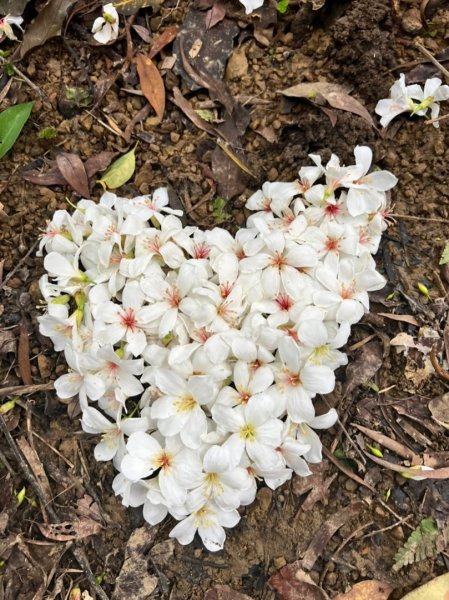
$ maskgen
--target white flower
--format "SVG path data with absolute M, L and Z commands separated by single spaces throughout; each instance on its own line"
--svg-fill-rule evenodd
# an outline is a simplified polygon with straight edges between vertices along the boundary
M 168 370 L 158 369 L 155 375 L 155 385 L 163 395 L 152 404 L 151 417 L 157 420 L 159 430 L 165 436 L 171 436 L 179 434 L 183 443 L 189 448 L 196 449 L 201 445 L 201 439 L 207 432 L 207 417 L 201 407 L 211 401 L 217 393 L 213 380 L 206 376 L 193 376 L 186 380 Z
M 217 551 L 222 549 L 225 541 L 226 535 L 223 527 L 233 527 L 240 521 L 240 516 L 237 510 L 225 511 L 219 508 L 212 502 L 207 502 L 204 506 L 199 509 L 176 525 L 169 535 L 172 538 L 177 539 L 180 544 L 185 545 L 191 543 L 197 531 L 206 548 L 211 551 Z
M 101 44 L 107 44 L 113 41 L 118 37 L 119 23 L 119 16 L 112 3 L 103 6 L 102 16 L 95 19 L 92 27 L 92 31 L 94 39 Z
M 155 437 L 142 431 L 138 431 L 130 435 L 126 447 L 127 453 L 122 460 L 120 468 L 125 477 L 132 481 L 137 481 L 149 477 L 158 471 L 158 482 L 161 493 L 168 505 L 180 506 L 185 502 L 187 495 L 187 489 L 192 488 L 199 482 L 201 471 L 201 462 L 194 452 L 185 448 L 175 437 L 167 437 L 165 441 L 165 449 Z
M 418 84 L 405 86 L 405 75 L 401 74 L 399 80 L 394 83 L 390 90 L 390 98 L 386 99 L 380 99 L 375 108 L 375 112 L 381 116 L 381 125 L 385 127 L 397 116 L 405 111 L 413 115 L 426 116 L 428 109 L 430 108 L 432 120 L 438 117 L 440 107 L 438 102 L 449 99 L 449 86 L 442 85 L 442 81 L 438 78 L 432 78 L 425 81 L 424 89 Z M 439 123 L 433 123 L 434 127 L 439 127 Z
M 281 441 L 282 422 L 274 417 L 274 410 L 272 401 L 261 394 L 258 398 L 253 397 L 244 405 L 233 408 L 216 403 L 212 410 L 212 416 L 215 422 L 231 434 L 225 445 L 236 459 L 240 459 L 245 450 L 250 458 L 261 468 L 268 470 L 277 466 L 279 459 L 275 449 Z
M 22 31 L 21 25 L 24 19 L 20 16 L 16 16 L 9 14 L 4 17 L 0 18 L 0 33 L 4 34 L 7 37 L 12 40 L 18 40 L 14 33 L 11 25 L 15 25 Z
M 330 392 L 334 389 L 335 381 L 335 376 L 332 369 L 326 366 L 307 363 L 301 355 L 300 347 L 290 338 L 286 337 L 279 342 L 279 355 L 280 363 L 275 372 L 275 378 L 280 395 L 284 402 L 288 415 L 295 421 L 308 421 L 314 418 L 315 412 L 312 400 L 317 393 L 325 394 Z
M 319 463 L 322 459 L 322 446 L 320 438 L 312 429 L 326 429 L 332 427 L 338 419 L 335 409 L 330 409 L 327 413 L 309 420 L 309 421 L 300 422 L 291 428 L 291 436 L 299 442 L 299 443 L 308 445 L 310 449 L 305 452 L 304 455 L 305 460 L 311 463 Z

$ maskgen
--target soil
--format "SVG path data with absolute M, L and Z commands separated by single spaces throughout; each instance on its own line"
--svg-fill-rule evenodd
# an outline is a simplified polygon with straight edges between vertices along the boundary
M 225 5 L 240 34 L 234 40 L 236 51 L 247 58 L 239 73 L 225 79 L 229 90 L 250 112 L 250 125 L 239 141 L 241 154 L 257 179 L 247 180 L 245 190 L 228 200 L 223 226 L 234 230 L 245 221 L 244 200 L 265 181 L 294 180 L 300 166 L 309 164 L 308 153 L 320 154 L 326 161 L 334 151 L 344 163 L 351 163 L 355 144 L 372 146 L 376 165 L 396 174 L 400 182 L 391 195 L 395 215 L 376 260 L 389 281 L 386 289 L 373 295 L 371 313 L 353 329 L 348 352 L 356 368 L 339 373 L 339 385 L 326 402 L 337 408 L 345 431 L 338 427 L 323 435 L 323 444 L 343 460 L 346 470 L 374 487 L 372 492 L 325 459 L 316 479 L 317 485 L 335 475 L 317 502 L 302 507 L 309 497 L 297 478 L 274 491 L 261 486 L 255 504 L 241 510 L 242 522 L 228 534 L 224 551 L 209 554 L 198 540 L 185 548 L 167 538 L 173 522 L 145 529 L 144 566 L 158 581 L 149 598 L 201 600 L 209 588 L 222 583 L 255 599 L 276 598 L 267 580 L 285 565 L 302 558 L 319 528 L 343 508 L 361 501 L 351 518 L 331 537 L 309 574 L 331 597 L 346 591 L 356 582 L 373 578 L 394 585 L 393 600 L 448 569 L 448 555 L 443 552 L 394 572 L 394 556 L 423 518 L 438 515 L 443 523 L 449 518 L 447 492 L 441 484 L 407 479 L 373 462 L 360 448 L 366 448 L 354 422 L 394 439 L 421 456 L 430 454 L 436 467 L 447 466 L 449 447 L 444 427 L 433 420 L 428 405 L 447 391 L 447 383 L 435 374 L 422 354 L 414 348 L 405 353 L 389 342 L 400 333 L 437 341 L 437 351 L 443 350 L 447 310 L 448 275 L 437 265 L 449 233 L 449 121 L 442 121 L 439 130 L 420 120 L 398 118 L 385 135 L 355 114 L 334 110 L 335 124 L 312 102 L 282 100 L 279 91 L 302 81 L 327 80 L 347 86 L 373 116 L 377 99 L 385 97 L 398 74 L 425 60 L 413 44 L 420 41 L 433 55 L 446 48 L 449 31 L 448 10 L 436 5 L 418 35 L 410 33 L 405 17 L 419 19 L 419 0 L 391 2 L 387 0 L 328 0 L 316 11 L 306 2 L 291 2 L 288 11 L 254 35 L 256 19 L 246 18 L 237 2 Z M 124 151 L 130 145 L 110 127 L 113 122 L 121 131 L 146 104 L 145 97 L 127 93 L 124 88 L 139 89 L 134 65 L 112 85 L 98 106 L 64 117 L 59 100 L 64 86 L 86 86 L 87 77 L 95 86 L 127 52 L 126 38 L 109 47 L 89 45 L 86 23 L 79 17 L 68 28 L 64 37 L 49 41 L 16 64 L 36 87 L 16 78 L 1 106 L 34 100 L 32 117 L 12 150 L 0 163 L 2 272 L 0 373 L 2 386 L 22 386 L 28 356 L 33 384 L 49 383 L 67 370 L 62 357 L 38 331 L 40 294 L 37 280 L 43 271 L 42 259 L 35 256 L 39 234 L 56 209 L 69 209 L 70 187 L 38 186 L 24 181 L 22 170 L 42 167 L 61 150 L 79 154 L 84 160 L 103 151 Z M 35 494 L 3 435 L 0 447 L 0 599 L 65 598 L 75 583 L 95 597 L 96 591 L 71 552 L 71 545 L 81 548 L 108 598 L 113 598 L 130 535 L 144 524 L 140 509 L 125 509 L 112 492 L 113 466 L 93 461 L 94 437 L 81 433 L 78 418 L 71 418 L 52 390 L 20 395 L 14 409 L 7 414 L 7 425 L 15 440 L 23 437 L 33 446 L 50 480 L 52 503 L 61 522 L 74 522 L 78 501 L 87 495 L 99 506 L 102 527 L 96 534 L 76 542 L 53 539 L 39 528 L 46 511 L 32 503 Z M 189 220 L 206 228 L 215 225 L 214 198 L 232 194 L 225 186 L 217 187 L 211 162 L 215 144 L 207 134 L 196 127 L 173 102 L 168 102 L 162 123 L 155 125 L 152 113 L 134 127 L 134 139 L 139 142 L 135 177 L 119 191 L 121 195 L 144 194 L 159 186 L 169 185 L 187 211 Z M 191 3 L 183 1 L 141 11 L 135 23 L 148 26 L 153 36 L 183 22 Z M 169 98 L 178 86 L 196 108 L 218 107 L 204 89 L 188 91 L 181 72 L 167 70 L 164 79 Z M 36 134 L 48 126 L 57 129 L 55 140 L 40 140 Z M 134 52 L 149 48 L 134 32 Z M 401 322 L 378 314 L 391 312 L 409 317 Z M 27 499 L 19 504 L 16 495 L 25 485 Z M 147 597 L 129 592 L 119 596 L 124 600 Z M 418 291 L 418 282 L 428 287 L 429 299 Z M 384 458 L 395 463 L 401 459 L 385 451 Z

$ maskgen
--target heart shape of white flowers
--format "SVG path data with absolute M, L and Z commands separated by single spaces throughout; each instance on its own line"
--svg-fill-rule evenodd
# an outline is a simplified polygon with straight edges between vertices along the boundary
M 153 526 L 169 515 L 180 521 L 169 534 L 183 544 L 191 543 L 197 530 L 208 550 L 223 549 L 226 527 L 234 527 L 240 519 L 238 507 L 254 501 L 258 479 L 274 489 L 296 474 L 306 477 L 310 472 L 308 464 L 321 462 L 321 443 L 314 429 L 329 428 L 338 418 L 334 409 L 316 417 L 313 397 L 334 390 L 336 368 L 347 363 L 347 356 L 339 350 L 347 341 L 351 324 L 358 322 L 369 307 L 368 291 L 381 289 L 385 283 L 372 260 L 385 226 L 386 192 L 398 182 L 395 176 L 385 171 L 370 172 L 372 153 L 368 147 L 355 147 L 356 164 L 345 168 L 334 154 L 325 166 L 318 155 L 309 155 L 315 166 L 301 167 L 298 181 L 267 183 L 248 199 L 246 207 L 255 212 L 235 237 L 221 227 L 207 231 L 181 224 L 180 212 L 169 208 L 166 188 L 157 189 L 152 197 L 121 198 L 107 191 L 98 202 L 80 199 L 73 215 L 58 209 L 41 240 L 40 253 L 46 252 L 40 287 L 47 304 L 47 313 L 40 318 L 40 332 L 51 338 L 56 351 L 63 351 L 71 371 L 54 382 L 61 400 L 79 395 L 83 430 L 103 437 L 94 449 L 97 461 L 112 461 L 119 472 L 112 485 L 126 506 L 143 506 L 143 516 Z

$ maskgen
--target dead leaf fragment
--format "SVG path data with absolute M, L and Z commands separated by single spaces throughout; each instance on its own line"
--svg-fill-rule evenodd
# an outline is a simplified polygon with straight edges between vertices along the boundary
M 225 18 L 226 14 L 226 9 L 221 3 L 217 2 L 211 8 L 206 15 L 206 29 L 208 30 L 212 28 L 219 23 Z
M 449 392 L 439 397 L 435 398 L 430 401 L 428 406 L 433 418 L 440 424 L 449 429 Z
M 149 58 L 152 59 L 166 46 L 173 41 L 176 37 L 178 30 L 177 26 L 173 26 L 168 28 L 155 40 L 153 42 L 151 49 L 149 53 Z
M 23 436 L 17 439 L 17 444 L 25 457 L 34 475 L 47 496 L 50 499 L 52 495 L 50 485 L 42 463 L 37 453 Z
M 344 395 L 348 395 L 358 386 L 366 384 L 377 372 L 383 363 L 382 348 L 380 344 L 376 340 L 364 345 L 357 353 L 355 358 L 348 366 L 346 372 L 346 381 L 343 389 Z
M 165 87 L 162 78 L 158 69 L 151 59 L 143 54 L 138 54 L 135 60 L 141 88 L 145 96 L 160 120 L 162 120 L 165 109 Z
M 61 35 L 62 27 L 64 22 L 71 7 L 75 4 L 76 0 L 50 0 L 39 13 L 37 17 L 26 28 L 22 43 L 20 47 L 20 55 L 22 59 L 31 49 L 42 45 L 50 39 Z
M 269 586 L 274 589 L 281 600 L 324 600 L 328 598 L 323 591 L 316 585 L 312 579 L 302 568 L 301 561 L 297 561 L 284 567 L 277 573 L 271 577 L 268 581 Z
M 157 6 L 161 4 L 163 0 L 118 0 L 115 2 L 113 2 L 113 7 L 117 9 L 118 13 L 127 16 L 136 14 L 141 8 L 145 8 L 151 6 Z
M 112 600 L 123 600 L 130 597 L 134 600 L 146 600 L 156 588 L 158 583 L 158 579 L 148 573 L 148 567 L 146 555 L 148 548 L 154 541 L 158 528 L 147 526 L 136 529 L 129 537 L 125 551 L 125 559 L 117 579 L 114 591 L 112 595 Z
M 77 154 L 71 153 L 61 153 L 56 156 L 56 162 L 59 170 L 69 185 L 83 198 L 89 198 L 90 196 L 89 182 L 85 167 L 81 159 Z
M 367 580 L 355 584 L 349 592 L 336 596 L 333 600 L 387 600 L 394 588 L 388 583 L 375 580 Z
M 372 126 L 375 127 L 374 122 L 370 114 L 364 106 L 357 100 L 349 95 L 349 88 L 337 84 L 323 81 L 312 83 L 301 83 L 281 91 L 284 96 L 299 98 L 304 98 L 322 105 L 322 99 L 326 100 L 333 108 L 349 112 L 360 116 Z
M 225 79 L 229 81 L 240 79 L 247 74 L 248 70 L 248 61 L 246 55 L 245 46 L 240 47 L 235 49 L 233 53 L 229 59 L 226 68 Z
M 98 534 L 102 527 L 99 523 L 90 519 L 86 519 L 77 519 L 72 522 L 66 522 L 54 524 L 37 524 L 43 536 L 53 541 L 64 542 L 83 539 L 92 535 Z
M 19 370 L 22 380 L 25 385 L 33 385 L 33 380 L 31 370 L 30 360 L 29 335 L 26 323 L 22 320 L 20 324 L 20 328 L 18 348 L 18 356 Z

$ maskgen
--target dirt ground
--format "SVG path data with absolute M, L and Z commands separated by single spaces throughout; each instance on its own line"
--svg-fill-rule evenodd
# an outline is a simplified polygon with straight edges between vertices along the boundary
M 211 587 L 220 583 L 255 599 L 289 598 L 275 592 L 268 579 L 286 565 L 302 558 L 321 526 L 350 505 L 352 511 L 323 547 L 308 575 L 332 598 L 361 580 L 376 579 L 394 586 L 393 600 L 449 569 L 449 560 L 443 545 L 433 556 L 393 571 L 395 554 L 423 518 L 431 516 L 446 527 L 449 519 L 449 493 L 445 481 L 413 481 L 373 461 L 377 457 L 366 451 L 366 443 L 383 449 L 383 460 L 400 463 L 401 457 L 361 433 L 356 424 L 394 440 L 437 468 L 449 465 L 447 429 L 433 418 L 430 405 L 448 391 L 448 382 L 433 372 L 428 354 L 390 342 L 404 333 L 428 348 L 436 342 L 437 356 L 444 368 L 442 352 L 448 352 L 447 320 L 449 277 L 437 264 L 449 235 L 449 119 L 437 129 L 420 120 L 397 119 L 384 136 L 358 115 L 334 109 L 335 122 L 312 102 L 283 99 L 278 92 L 297 83 L 324 80 L 346 85 L 372 116 L 378 99 L 385 97 L 399 72 L 409 73 L 426 59 L 413 43 L 421 42 L 434 56 L 447 48 L 449 36 L 448 4 L 415 0 L 350 0 L 319 2 L 292 1 L 283 16 L 272 7 L 260 17 L 246 17 L 238 2 L 226 3 L 233 60 L 224 79 L 229 91 L 249 112 L 249 122 L 234 145 L 257 178 L 244 178 L 241 186 L 216 174 L 222 167 L 213 138 L 200 129 L 170 100 L 178 87 L 195 108 L 220 111 L 220 105 L 204 88 L 189 90 L 185 73 L 174 68 L 163 72 L 168 101 L 162 123 L 156 124 L 151 110 L 134 126 L 131 142 L 138 141 L 136 176 L 119 191 L 123 195 L 146 193 L 161 185 L 170 185 L 191 222 L 208 228 L 217 223 L 216 197 L 229 198 L 221 225 L 233 230 L 245 221 L 244 200 L 265 181 L 293 180 L 311 152 L 328 159 L 332 151 L 349 164 L 355 144 L 372 146 L 376 164 L 400 178 L 391 198 L 395 218 L 385 235 L 376 261 L 388 280 L 387 288 L 373 295 L 371 313 L 354 327 L 348 350 L 352 366 L 339 372 L 337 389 L 325 401 L 336 408 L 342 422 L 322 437 L 328 454 L 309 488 L 297 477 L 274 492 L 262 486 L 253 505 L 241 509 L 242 522 L 228 534 L 224 551 L 211 554 L 197 541 L 185 548 L 168 539 L 172 521 L 153 528 L 145 526 L 140 509 L 125 509 L 111 491 L 113 466 L 93 461 L 94 437 L 81 433 L 79 419 L 70 417 L 51 389 L 19 395 L 15 408 L 4 416 L 13 440 L 28 439 L 50 479 L 52 507 L 66 528 L 41 529 L 49 509 L 31 502 L 36 496 L 3 431 L 0 446 L 0 600 L 64 599 L 74 584 L 100 598 L 88 572 L 97 577 L 106 598 L 200 600 Z M 117 70 L 129 47 L 125 36 L 112 47 L 93 46 L 82 10 L 67 26 L 65 35 L 36 48 L 16 64 L 35 87 L 16 77 L 1 106 L 34 100 L 33 114 L 12 151 L 0 162 L 1 224 L 0 374 L 2 387 L 22 386 L 28 359 L 33 384 L 48 384 L 66 371 L 64 360 L 38 331 L 39 299 L 38 277 L 43 273 L 42 259 L 35 256 L 39 235 L 56 208 L 69 208 L 68 198 L 78 199 L 68 186 L 36 185 L 22 178 L 23 170 L 45 169 L 58 151 L 78 153 L 84 161 L 102 151 L 123 151 L 130 146 L 113 128 L 123 131 L 148 101 L 125 90 L 139 90 L 134 64 L 115 80 L 98 104 L 68 112 L 61 101 L 66 85 L 95 89 Z M 183 26 L 193 3 L 183 0 L 140 11 L 134 22 L 155 37 L 174 25 Z M 80 515 L 80 500 L 83 507 L 95 501 L 101 529 L 85 538 L 73 533 L 73 524 Z M 131 556 L 141 588 L 133 592 L 123 582 L 124 555 Z M 148 51 L 148 44 L 133 30 L 131 52 Z M 55 139 L 39 139 L 37 133 L 48 127 L 56 129 Z M 159 65 L 172 54 L 172 43 L 154 61 Z M 427 61 L 423 78 L 418 71 L 414 82 L 436 74 Z M 0 389 L 2 403 L 17 396 Z M 418 291 L 418 282 L 428 287 L 429 299 Z M 16 494 L 26 486 L 26 499 L 19 503 Z M 399 321 L 379 313 L 403 315 Z M 146 583 L 155 590 L 142 596 Z M 213 2 L 196 2 L 206 10 Z

